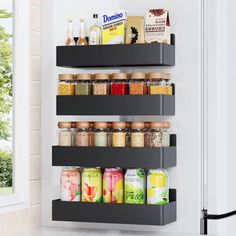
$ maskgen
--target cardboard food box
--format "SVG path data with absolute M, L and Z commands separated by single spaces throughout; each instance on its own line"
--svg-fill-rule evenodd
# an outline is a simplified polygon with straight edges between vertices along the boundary
M 126 44 L 144 43 L 144 17 L 142 16 L 128 16 L 127 19 L 127 25 L 126 40 Z
M 102 19 L 102 43 L 103 45 L 110 44 L 124 44 L 125 39 L 125 35 L 127 18 L 127 12 L 124 10 L 119 10 L 121 11 L 112 12 L 114 13 L 103 14 Z
M 165 43 L 170 44 L 170 23 L 169 14 L 168 10 L 164 9 L 149 9 L 147 13 L 145 23 L 145 41 L 148 43 Z

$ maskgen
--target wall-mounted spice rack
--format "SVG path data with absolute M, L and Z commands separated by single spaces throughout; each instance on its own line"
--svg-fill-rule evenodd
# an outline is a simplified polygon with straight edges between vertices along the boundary
M 64 67 L 82 68 L 85 67 L 121 67 L 144 66 L 175 66 L 175 36 L 173 33 L 171 36 L 171 45 L 155 43 L 151 44 L 133 44 L 111 45 L 105 45 L 71 46 L 57 46 L 57 66 Z

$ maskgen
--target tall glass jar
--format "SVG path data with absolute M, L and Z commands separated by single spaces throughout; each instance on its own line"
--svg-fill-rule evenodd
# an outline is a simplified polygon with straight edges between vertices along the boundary
M 145 128 L 144 133 L 145 131 L 144 138 L 144 146 L 146 147 L 150 147 L 150 141 L 151 137 L 150 128 L 150 122 L 145 122 Z
M 113 75 L 112 73 L 111 88 L 111 95 L 124 95 L 128 94 L 128 77 L 126 73 L 114 73 Z
M 74 95 L 75 93 L 75 89 L 74 80 L 73 82 L 74 75 L 70 74 L 61 74 L 59 75 L 58 88 L 58 95 Z
M 112 122 L 108 122 L 107 125 L 108 129 L 107 127 L 107 145 L 108 147 L 112 147 L 112 131 L 113 133 L 112 126 Z
M 131 147 L 144 147 L 144 122 L 132 122 L 131 125 Z
M 91 122 L 89 124 L 89 146 L 92 147 L 94 146 L 94 124 L 95 123 Z
M 165 73 L 157 72 L 150 72 L 148 76 L 149 82 L 148 87 L 148 91 L 150 95 L 165 94 L 165 86 L 164 88 L 165 83 L 164 79 L 165 77 Z
M 92 90 L 91 75 L 89 74 L 77 74 L 75 77 L 75 95 L 92 95 Z
M 71 122 L 59 122 L 58 125 L 59 130 L 58 133 L 58 138 L 59 146 L 72 146 L 72 139 L 73 135 L 71 129 Z
M 96 74 L 94 75 L 93 90 L 93 95 L 109 95 L 110 90 L 109 75 L 110 74 Z
M 107 147 L 107 122 L 95 122 L 94 125 L 95 132 L 94 133 L 94 146 L 97 147 Z
M 150 135 L 151 133 L 150 140 L 150 147 L 162 147 L 162 130 L 164 126 L 163 124 L 165 123 L 161 122 L 151 122 L 150 127 Z
M 77 129 L 75 133 L 75 146 L 84 147 L 88 147 L 89 145 L 89 122 L 76 122 L 76 127 Z
M 164 82 L 164 89 L 165 93 L 163 94 L 169 95 L 173 95 L 173 91 L 171 83 L 169 82 L 171 78 L 171 74 L 169 73 L 165 73 Z
M 131 74 L 131 80 L 129 82 L 129 94 L 132 95 L 142 95 L 147 94 L 147 82 L 145 78 L 145 73 L 140 72 L 136 72 Z
M 112 146 L 115 147 L 125 147 L 126 141 L 126 123 L 124 122 L 113 122 L 113 126 L 112 141 Z
M 131 147 L 131 123 L 130 122 L 126 122 L 126 147 Z
M 163 122 L 162 137 L 162 147 L 169 147 L 170 145 L 170 135 L 169 130 L 170 126 L 170 122 Z

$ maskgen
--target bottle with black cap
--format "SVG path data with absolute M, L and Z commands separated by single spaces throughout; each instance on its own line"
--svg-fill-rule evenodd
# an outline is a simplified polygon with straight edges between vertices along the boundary
M 98 19 L 98 14 L 93 14 L 94 23 L 89 29 L 89 44 L 92 45 L 100 45 L 101 43 L 101 27 L 99 26 Z

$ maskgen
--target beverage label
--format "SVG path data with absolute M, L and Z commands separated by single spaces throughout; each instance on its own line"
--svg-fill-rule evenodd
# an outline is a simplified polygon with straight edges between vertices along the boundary
M 108 44 L 124 44 L 125 39 L 125 35 L 127 16 L 127 12 L 123 10 L 119 10 L 121 11 L 118 11 L 106 14 L 103 14 L 102 19 L 102 43 L 103 45 Z
M 122 170 L 118 169 L 106 169 L 103 176 L 103 202 L 112 203 L 123 203 L 123 175 Z
M 101 170 L 99 169 L 84 169 L 82 176 L 82 201 L 85 202 L 102 202 L 102 177 Z
M 80 170 L 77 168 L 71 168 L 73 169 L 68 169 L 62 170 L 61 175 L 61 200 L 64 201 L 80 201 L 80 194 L 81 196 L 80 189 Z
M 147 177 L 147 203 L 150 204 L 167 204 L 169 201 L 169 189 L 168 174 L 166 170 L 160 169 L 156 169 L 158 170 L 150 170 Z
M 125 192 L 125 203 L 134 204 L 145 204 L 145 189 L 146 177 L 145 173 L 143 169 L 128 169 L 125 176 L 125 188 L 124 186 Z
M 89 37 L 90 41 L 90 45 L 99 45 L 99 37 L 98 32 L 94 31 L 93 30 L 90 34 L 90 39 Z

